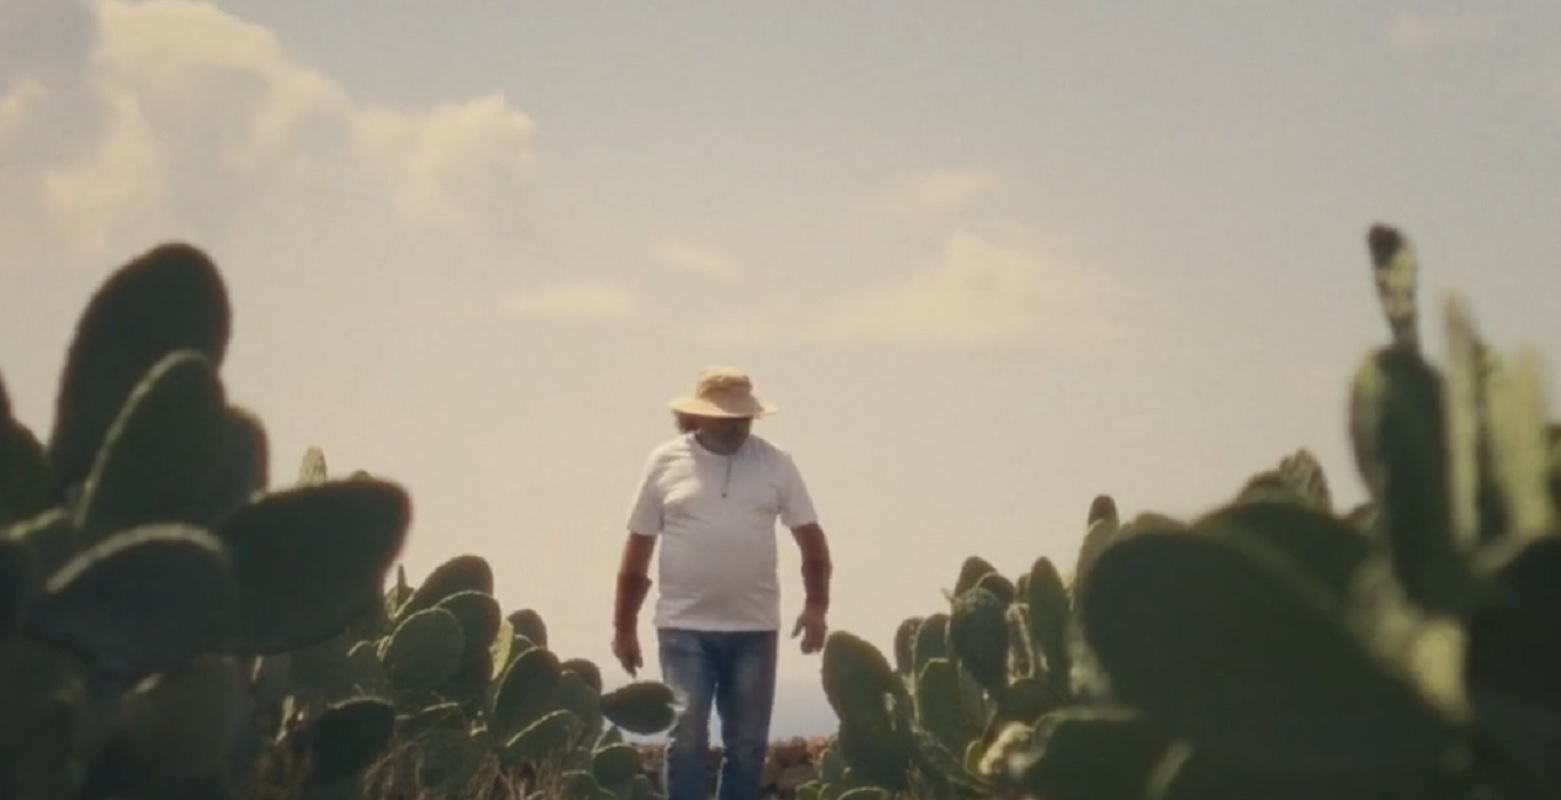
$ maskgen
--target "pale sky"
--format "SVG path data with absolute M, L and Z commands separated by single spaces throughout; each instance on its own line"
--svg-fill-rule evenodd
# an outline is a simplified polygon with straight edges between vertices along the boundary
M 1088 4 L 1030 2 L 534 3 L 257 0 L 0 0 L 0 368 L 19 417 L 46 433 L 65 348 L 85 300 L 111 269 L 161 240 L 184 239 L 205 248 L 226 272 L 236 312 L 226 377 L 235 400 L 261 413 L 270 433 L 273 484 L 290 484 L 306 446 L 322 446 L 335 473 L 362 469 L 404 482 L 414 496 L 414 528 L 404 564 L 415 581 L 446 557 L 475 551 L 493 562 L 504 607 L 540 610 L 561 653 L 595 658 L 612 684 L 626 679 L 608 655 L 613 581 L 632 484 L 648 449 L 672 434 L 666 403 L 711 362 L 743 366 L 781 413 L 755 429 L 793 452 L 813 492 L 836 556 L 833 623 L 888 648 L 900 618 L 937 610 L 965 555 L 980 554 L 1015 576 L 1041 553 L 1071 567 L 1091 497 L 1109 491 L 1127 516 L 1146 510 L 1189 515 L 1230 497 L 1248 477 L 1304 445 L 1319 454 L 1341 506 L 1362 497 L 1345 440 L 1346 384 L 1360 357 L 1388 335 L 1375 307 L 1364 236 L 1373 221 L 1399 225 L 1419 249 L 1427 338 L 1439 356 L 1442 293 L 1465 291 L 1485 333 L 1502 348 L 1533 346 L 1561 358 L 1561 6 L 1537 2 Z M 818 662 L 787 645 L 776 735 L 822 731 Z M 802 600 L 795 547 L 781 531 L 787 619 Z M 642 635 L 656 676 L 648 607 Z

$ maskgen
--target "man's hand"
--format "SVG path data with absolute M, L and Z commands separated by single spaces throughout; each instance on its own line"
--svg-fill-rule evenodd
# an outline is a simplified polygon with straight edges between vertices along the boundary
M 651 582 L 646 574 L 655 544 L 654 536 L 635 533 L 631 531 L 625 540 L 616 582 L 613 622 L 614 634 L 611 651 L 632 678 L 643 664 L 637 633 L 637 620 L 639 611 L 647 595 Z
M 832 572 L 832 566 L 827 539 L 821 526 L 815 521 L 794 527 L 792 531 L 800 550 L 802 561 L 802 573 L 806 597 L 804 609 L 798 618 L 791 638 L 803 635 L 801 649 L 804 654 L 816 653 L 822 649 L 827 631 L 826 615 L 829 604 L 829 585 Z
M 809 605 L 799 614 L 792 635 L 792 639 L 802 634 L 801 651 L 805 654 L 810 654 L 818 652 L 822 649 L 827 631 L 826 610 L 820 607 Z
M 638 669 L 643 666 L 643 661 L 637 634 L 632 631 L 621 631 L 615 634 L 612 644 L 612 653 L 631 677 L 636 676 Z

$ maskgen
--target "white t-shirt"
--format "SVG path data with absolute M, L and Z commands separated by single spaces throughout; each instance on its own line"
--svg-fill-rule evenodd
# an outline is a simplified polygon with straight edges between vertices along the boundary
M 816 521 L 816 513 L 804 482 L 789 453 L 752 433 L 737 452 L 729 456 L 707 451 L 690 433 L 672 439 L 652 449 L 632 501 L 627 525 L 631 532 L 660 537 L 658 591 L 654 620 L 656 626 L 709 630 L 774 630 L 780 627 L 776 524 L 777 519 L 789 529 Z

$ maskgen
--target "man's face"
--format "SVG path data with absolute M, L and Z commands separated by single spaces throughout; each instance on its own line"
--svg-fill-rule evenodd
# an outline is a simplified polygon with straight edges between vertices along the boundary
M 748 436 L 751 428 L 752 418 L 700 418 L 699 423 L 699 432 L 701 437 L 712 449 L 722 452 L 732 452 L 741 446 Z

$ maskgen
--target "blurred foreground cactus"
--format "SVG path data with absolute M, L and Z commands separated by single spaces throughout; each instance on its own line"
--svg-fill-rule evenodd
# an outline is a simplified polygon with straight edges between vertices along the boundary
M 417 796 L 463 797 L 460 780 L 481 765 L 508 764 L 518 785 L 563 787 L 577 797 L 650 798 L 634 749 L 617 744 L 622 732 L 656 733 L 672 724 L 671 693 L 662 685 L 645 681 L 602 694 L 599 670 L 581 658 L 561 661 L 545 648 L 546 628 L 535 611 L 501 616 L 487 563 L 472 555 L 451 559 L 417 588 L 387 583 L 408 535 L 412 502 L 403 487 L 360 471 L 333 481 L 317 448 L 306 453 L 295 485 L 270 489 L 268 441 L 259 417 L 229 397 L 220 373 L 232 323 L 226 288 L 214 264 L 198 248 L 172 243 L 149 250 L 114 272 L 90 300 L 78 323 L 57 391 L 53 429 L 42 439 L 14 415 L 0 379 L 0 798 L 12 800 L 176 800 L 302 798 L 353 800 L 389 796 L 378 789 L 410 773 Z
M 256 725 L 270 657 L 325 640 L 378 602 L 384 581 L 407 536 L 411 502 L 401 486 L 382 480 L 326 483 L 278 491 L 268 490 L 267 434 L 257 416 L 228 397 L 220 373 L 230 331 L 230 311 L 223 281 L 204 253 L 176 243 L 155 248 L 115 271 L 89 301 L 76 327 L 56 396 L 53 428 L 43 440 L 13 415 L 0 387 L 0 797 L 23 799 L 224 797 L 244 792 L 258 761 L 286 762 L 300 785 L 322 790 L 368 766 L 390 740 L 395 719 L 388 704 L 367 699 L 321 707 L 286 729 Z
M 1507 361 L 1491 351 L 1459 296 L 1444 303 L 1446 363 L 1433 367 L 1422 350 L 1414 250 L 1396 230 L 1376 225 L 1367 236 L 1373 274 L 1390 341 L 1363 358 L 1349 393 L 1350 438 L 1369 500 L 1353 509 L 1337 509 L 1317 460 L 1303 448 L 1249 481 L 1235 497 L 1186 522 L 1148 513 L 1119 528 L 1110 498 L 1097 499 L 1064 605 L 1050 603 L 1052 575 L 1039 559 L 1029 574 L 1011 582 L 978 558 L 967 559 L 946 612 L 902 624 L 895 638 L 896 668 L 852 633 L 835 632 L 826 646 L 822 680 L 842 726 L 808 798 L 999 797 L 1056 800 L 1379 800 L 1536 800 L 1561 793 L 1561 492 L 1561 424 L 1548 420 L 1539 359 L 1527 351 Z M 1060 638 L 1068 644 L 1054 658 L 1046 644 Z

